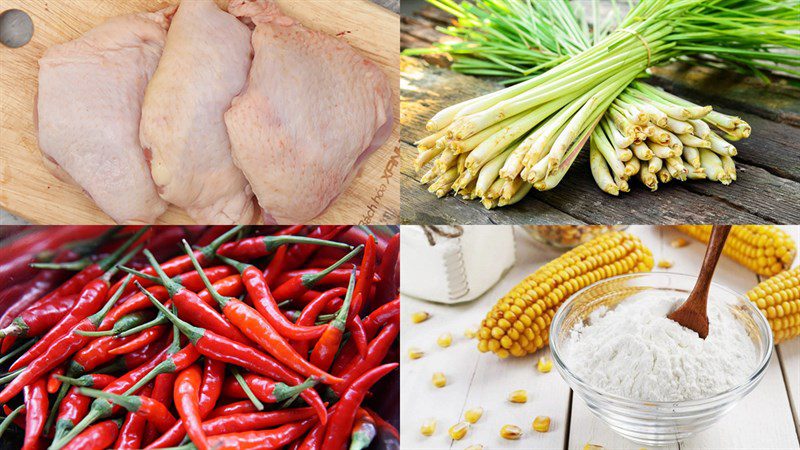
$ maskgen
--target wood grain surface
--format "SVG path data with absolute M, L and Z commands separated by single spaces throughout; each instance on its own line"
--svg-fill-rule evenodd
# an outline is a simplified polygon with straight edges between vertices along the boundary
M 737 181 L 728 186 L 708 181 L 670 182 L 652 193 L 637 180 L 632 183 L 631 192 L 615 197 L 603 193 L 593 181 L 588 162 L 588 151 L 583 151 L 561 183 L 554 189 L 544 192 L 531 191 L 519 204 L 488 211 L 478 201 L 469 201 L 453 196 L 438 199 L 421 185 L 412 163 L 418 151 L 410 144 L 427 134 L 423 124 L 442 108 L 501 88 L 497 81 L 458 74 L 446 69 L 450 62 L 445 55 L 431 55 L 424 59 L 401 57 L 401 79 L 402 223 L 506 223 L 515 224 L 590 223 L 613 224 L 645 223 L 662 224 L 689 223 L 800 223 L 800 184 L 800 90 L 795 83 L 778 78 L 769 85 L 735 73 L 676 64 L 655 69 L 649 82 L 697 103 L 714 105 L 716 110 L 742 117 L 754 128 L 751 137 L 735 143 L 739 153 L 735 159 L 739 176 Z M 448 16 L 432 8 L 425 8 L 415 17 L 403 17 L 401 25 L 401 48 L 426 47 L 443 37 L 433 28 L 446 22 Z
M 41 161 L 32 118 L 37 85 L 38 59 L 49 46 L 73 39 L 110 17 L 144 10 L 153 11 L 176 1 L 140 0 L 108 1 L 96 0 L 3 0 L 2 9 L 17 8 L 28 12 L 33 19 L 35 30 L 32 42 L 18 49 L 0 47 L 0 206 L 13 214 L 36 223 L 58 224 L 75 223 L 108 223 L 112 220 L 99 210 L 80 188 L 59 181 L 46 170 Z M 341 37 L 363 54 L 381 66 L 394 86 L 399 86 L 398 57 L 399 15 L 366 0 L 277 0 L 284 12 L 310 28 Z M 314 223 L 397 223 L 399 219 L 399 108 L 396 108 L 393 134 L 387 142 L 368 159 L 351 185 L 325 213 L 315 219 Z M 159 219 L 159 223 L 183 224 L 192 222 L 183 211 L 173 206 Z M 216 0 L 221 6 L 228 3 L 224 0 Z M 395 98 L 400 97 L 395 87 Z

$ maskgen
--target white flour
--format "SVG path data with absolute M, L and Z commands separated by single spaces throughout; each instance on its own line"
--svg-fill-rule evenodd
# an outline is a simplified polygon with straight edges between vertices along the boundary
M 570 333 L 564 347 L 564 357 L 569 368 L 579 377 L 590 385 L 603 391 L 631 399 L 653 401 L 676 401 L 707 398 L 740 384 L 753 372 L 758 361 L 757 349 L 744 328 L 724 305 L 708 302 L 709 334 L 704 341 L 695 333 L 665 317 L 684 300 L 671 294 L 650 292 L 632 296 L 610 311 L 603 306 L 589 315 L 589 324 L 578 324 Z

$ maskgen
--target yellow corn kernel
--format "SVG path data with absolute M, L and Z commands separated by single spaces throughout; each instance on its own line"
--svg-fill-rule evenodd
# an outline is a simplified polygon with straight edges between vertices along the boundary
M 436 372 L 435 374 L 434 372 L 432 379 L 433 385 L 439 388 L 441 388 L 445 386 L 447 382 L 446 376 L 441 372 Z
M 430 314 L 427 312 L 423 311 L 420 311 L 412 313 L 411 318 L 412 322 L 416 324 L 423 322 L 430 318 Z
M 504 425 L 500 431 L 500 436 L 505 439 L 510 440 L 518 440 L 522 436 L 522 432 L 521 428 L 515 425 Z
M 444 333 L 439 336 L 437 340 L 437 344 L 442 348 L 446 348 L 450 346 L 452 342 L 452 335 L 448 332 L 449 333 Z
M 730 257 L 757 274 L 765 276 L 773 276 L 791 267 L 796 254 L 796 244 L 788 233 L 773 225 L 737 225 L 732 227 L 723 250 L 724 254 Z M 677 229 L 702 242 L 708 242 L 712 227 L 711 225 L 678 225 Z
M 522 389 L 513 391 L 509 395 L 508 400 L 513 403 L 527 403 L 527 391 Z
M 483 450 L 484 448 L 484 446 L 480 444 L 473 444 L 475 445 L 471 445 L 464 450 Z
M 657 266 L 660 268 L 668 269 L 674 266 L 673 261 L 665 259 L 661 259 L 660 261 L 659 259 Z
M 482 416 L 484 411 L 482 407 L 472 408 L 467 410 L 464 415 L 466 421 L 472 424 L 476 423 Z
M 549 337 L 548 329 L 559 305 L 578 290 L 604 279 L 617 275 L 650 271 L 654 263 L 652 254 L 637 237 L 625 232 L 608 232 L 571 250 L 540 268 L 517 285 L 495 304 L 485 317 L 478 332 L 478 349 L 482 352 L 490 351 L 502 358 L 510 356 L 520 357 L 534 352 L 547 345 Z
M 409 358 L 413 360 L 419 359 L 423 357 L 425 353 L 421 350 L 415 347 L 411 347 L 408 351 Z
M 672 248 L 681 248 L 685 247 L 689 244 L 688 240 L 687 240 L 683 238 L 679 238 L 672 240 L 670 244 Z
M 762 282 L 745 294 L 749 300 L 753 302 L 767 319 L 770 324 L 776 343 L 787 340 L 800 335 L 800 266 L 785 271 Z
M 540 432 L 547 432 L 549 431 L 551 419 L 547 416 L 537 416 L 534 420 L 532 426 L 535 431 Z
M 472 339 L 476 337 L 477 336 L 477 332 L 474 328 L 470 327 L 471 328 L 467 328 L 464 332 L 464 336 L 469 339 Z
M 603 446 L 595 444 L 588 443 L 584 446 L 583 450 L 603 450 L 604 448 Z
M 462 421 L 454 425 L 450 428 L 448 432 L 451 438 L 455 440 L 459 440 L 463 438 L 466 434 L 470 425 L 466 422 Z
M 428 419 L 423 422 L 420 429 L 421 434 L 425 436 L 431 436 L 435 433 L 437 422 L 435 419 Z
M 539 372 L 543 373 L 547 373 L 551 371 L 553 365 L 552 360 L 547 359 L 543 357 L 540 357 L 537 363 L 537 368 Z

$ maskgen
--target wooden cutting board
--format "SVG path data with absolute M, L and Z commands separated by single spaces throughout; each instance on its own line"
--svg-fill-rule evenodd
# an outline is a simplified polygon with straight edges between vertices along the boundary
M 19 49 L 0 47 L 0 207 L 35 223 L 58 224 L 111 223 L 110 219 L 78 187 L 61 182 L 49 173 L 42 163 L 33 124 L 34 97 L 37 91 L 38 60 L 49 46 L 74 39 L 110 17 L 140 11 L 154 11 L 177 1 L 141 0 L 3 0 L 2 9 L 20 8 L 31 16 L 35 29 L 32 41 Z M 393 133 L 389 140 L 363 164 L 360 172 L 351 185 L 325 213 L 315 219 L 314 223 L 398 223 L 400 206 L 399 189 L 399 79 L 399 16 L 366 0 L 277 0 L 284 12 L 310 28 L 337 35 L 382 67 L 394 87 L 395 121 Z M 172 206 L 157 222 L 183 225 L 192 220 L 179 208 Z M 228 1 L 216 0 L 223 7 Z

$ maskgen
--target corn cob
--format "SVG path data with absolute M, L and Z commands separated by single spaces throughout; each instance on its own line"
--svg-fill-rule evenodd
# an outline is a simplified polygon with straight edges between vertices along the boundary
M 478 335 L 480 341 L 478 347 L 481 352 L 492 351 L 502 358 L 512 355 L 518 357 L 534 352 L 548 343 L 549 325 L 559 305 L 576 291 L 600 280 L 618 275 L 652 270 L 653 256 L 637 237 L 625 232 L 610 232 L 597 237 L 590 241 L 575 248 L 537 270 L 526 278 L 495 304 L 484 320 Z
M 788 234 L 775 226 L 769 225 L 737 225 L 732 228 L 723 251 L 728 256 L 759 275 L 766 276 L 773 276 L 791 267 L 796 254 L 796 245 Z M 708 242 L 712 225 L 678 225 L 677 229 L 702 242 Z
M 760 283 L 745 295 L 758 307 L 768 320 L 772 329 L 775 341 L 777 343 L 800 335 L 800 267 L 783 272 Z

